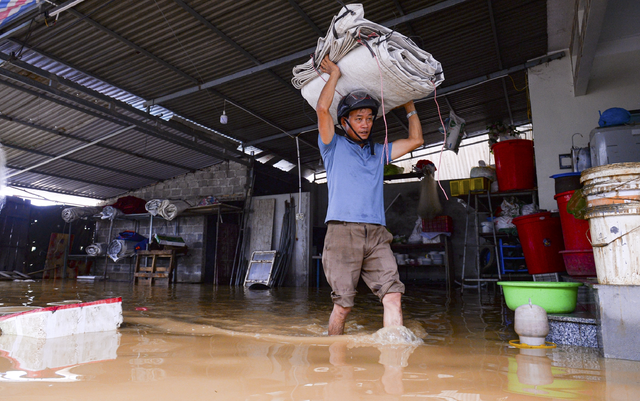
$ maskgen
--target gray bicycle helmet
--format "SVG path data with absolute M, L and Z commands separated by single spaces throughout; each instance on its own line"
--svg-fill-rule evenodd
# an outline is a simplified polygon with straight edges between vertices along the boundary
M 370 108 L 375 119 L 377 115 L 380 104 L 374 97 L 363 91 L 354 91 L 343 97 L 340 101 L 337 108 L 337 113 L 338 121 L 341 121 L 342 117 L 348 117 L 350 112 L 354 110 L 366 108 Z

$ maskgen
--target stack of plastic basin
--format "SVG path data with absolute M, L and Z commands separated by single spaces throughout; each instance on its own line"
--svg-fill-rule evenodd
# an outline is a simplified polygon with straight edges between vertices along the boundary
M 563 258 L 567 273 L 571 276 L 587 276 L 596 277 L 596 272 L 594 254 L 591 244 L 589 225 L 588 220 L 578 219 L 568 212 L 567 205 L 576 190 L 570 190 L 555 195 L 554 198 L 557 202 L 559 211 L 565 248 L 565 250 L 560 252 Z
M 586 216 L 589 221 L 597 276 L 599 284 L 620 285 L 640 285 L 640 163 L 616 163 L 591 168 L 582 172 L 583 193 L 587 202 Z
M 542 212 L 539 213 L 521 216 L 513 219 L 513 222 L 516 226 L 529 274 L 540 274 L 562 272 L 566 271 L 563 258 L 559 251 L 564 251 L 564 244 L 560 219 L 559 217 L 552 217 L 551 212 Z

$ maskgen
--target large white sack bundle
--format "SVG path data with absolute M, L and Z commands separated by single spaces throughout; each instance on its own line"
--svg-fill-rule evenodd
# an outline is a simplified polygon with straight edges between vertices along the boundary
M 384 99 L 384 106 L 379 109 L 378 116 L 386 112 L 411 100 L 422 98 L 431 94 L 444 79 L 441 65 L 431 54 L 419 48 L 408 38 L 401 34 L 383 26 L 364 19 L 364 10 L 361 4 L 351 4 L 342 8 L 339 14 L 335 16 L 326 36 L 319 39 L 314 56 L 304 64 L 294 67 L 292 83 L 296 88 L 301 89 L 302 95 L 315 110 L 319 95 L 329 75 L 320 73 L 319 66 L 325 54 L 340 67 L 342 74 L 338 82 L 330 111 L 336 124 L 338 123 L 336 113 L 337 105 L 343 96 L 355 90 L 363 90 L 380 100 Z
M 159 215 L 168 221 L 172 220 L 185 210 L 191 206 L 184 201 L 172 201 L 165 199 L 154 199 L 146 203 L 145 208 L 151 215 L 155 216 Z

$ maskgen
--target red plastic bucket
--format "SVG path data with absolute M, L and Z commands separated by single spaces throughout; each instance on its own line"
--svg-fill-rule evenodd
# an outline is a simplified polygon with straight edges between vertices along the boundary
M 561 251 L 560 253 L 563 257 L 567 273 L 571 276 L 587 276 L 596 277 L 597 275 L 595 264 L 594 253 L 592 248 L 581 250 L 569 250 Z
M 512 221 L 516 226 L 529 274 L 539 274 L 561 272 L 565 272 L 565 267 L 563 257 L 559 252 L 564 250 L 561 222 L 559 217 L 552 217 L 550 212 L 544 212 L 517 217 Z
M 515 190 L 533 189 L 535 186 L 535 167 L 533 141 L 522 139 L 513 139 L 499 142 L 493 145 L 492 149 L 495 159 L 497 180 L 500 192 Z
M 555 195 L 554 198 L 557 202 L 560 216 L 565 247 L 566 250 L 590 250 L 592 247 L 588 220 L 577 219 L 567 211 L 567 205 L 571 198 L 575 190 L 571 190 Z

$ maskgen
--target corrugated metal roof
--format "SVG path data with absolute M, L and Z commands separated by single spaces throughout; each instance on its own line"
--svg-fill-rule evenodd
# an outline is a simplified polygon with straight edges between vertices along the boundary
M 303 15 L 289 2 L 242 0 L 187 0 L 109 1 L 87 0 L 62 13 L 54 24 L 37 17 L 30 32 L 23 28 L 0 42 L 0 53 L 18 55 L 19 63 L 4 63 L 0 68 L 0 141 L 15 148 L 7 148 L 8 164 L 21 169 L 47 158 L 42 153 L 57 155 L 134 123 L 145 125 L 37 170 L 11 178 L 14 185 L 107 198 L 153 182 L 140 176 L 164 179 L 228 159 L 239 160 L 234 144 L 212 133 L 149 118 L 117 102 L 123 101 L 143 111 L 142 102 L 237 73 L 315 47 L 319 30 L 325 32 L 341 5 L 329 0 L 295 0 Z M 444 93 L 448 87 L 514 67 L 546 54 L 547 45 L 547 1 L 471 0 L 392 27 L 411 38 L 442 63 L 446 79 L 439 89 Z M 172 99 L 150 109 L 151 114 L 168 120 L 175 114 L 248 144 L 256 141 L 256 146 L 281 158 L 297 164 L 296 135 L 285 134 L 315 124 L 315 113 L 290 83 L 292 67 L 305 61 L 302 56 L 212 88 Z M 500 79 L 438 97 L 443 118 L 451 108 L 467 121 L 468 132 L 482 131 L 493 120 L 509 120 L 509 109 L 515 123 L 529 122 L 525 74 L 523 70 Z M 380 23 L 445 2 L 437 0 L 369 1 L 362 1 L 368 19 Z M 433 98 L 416 103 L 427 143 L 441 142 L 440 121 Z M 317 131 L 300 133 L 300 159 L 306 168 L 314 169 L 318 166 Z M 389 141 L 406 135 L 403 112 L 394 111 L 398 118 L 387 115 Z M 40 87 L 2 75 L 3 71 L 15 72 L 46 85 Z M 46 87 L 51 82 L 30 65 L 63 78 L 61 85 Z M 64 78 L 97 92 L 81 93 L 80 89 L 66 86 Z M 382 118 L 375 124 L 376 138 L 382 138 L 385 130 Z M 230 122 L 223 126 L 218 120 L 224 108 Z M 1 33 L 25 21 L 17 19 Z M 130 174 L 118 174 L 114 169 L 134 172 Z M 495 33 L 491 21 L 491 12 L 495 23 Z

